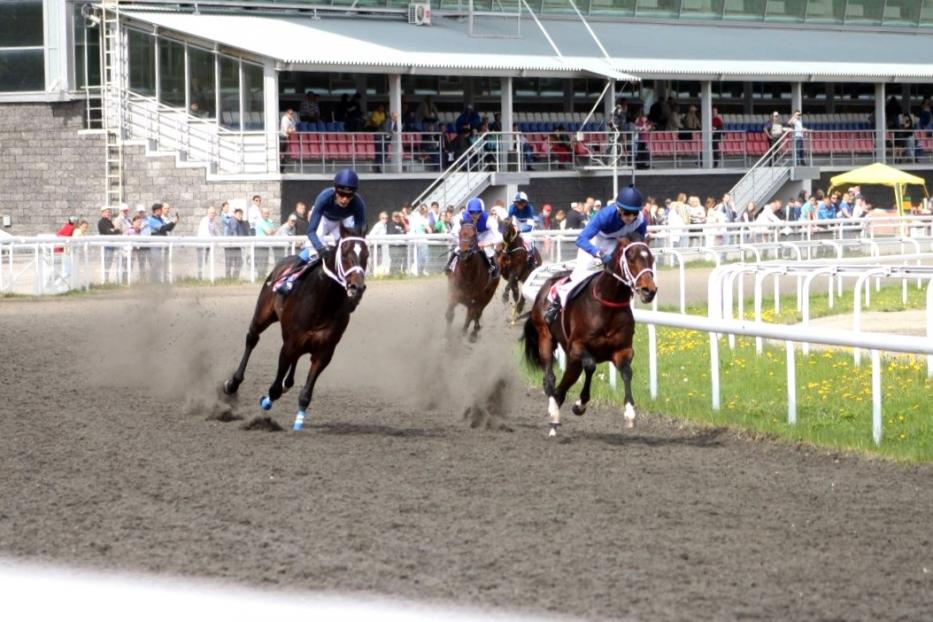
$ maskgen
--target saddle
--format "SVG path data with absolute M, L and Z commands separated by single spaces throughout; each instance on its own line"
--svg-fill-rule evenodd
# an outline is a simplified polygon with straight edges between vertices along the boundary
M 597 270 L 588 275 L 573 287 L 573 288 L 568 294 L 565 302 L 568 303 L 574 299 L 591 283 L 593 279 L 601 273 L 601 270 Z M 565 283 L 570 279 L 570 275 L 566 274 L 553 284 L 549 292 L 549 300 L 553 300 L 558 296 L 557 292 L 557 288 Z
M 284 272 L 275 282 L 273 286 L 273 291 L 277 293 L 287 294 L 293 287 L 295 282 L 302 278 L 304 274 L 311 270 L 321 263 L 321 256 L 319 255 L 307 262 L 296 267 L 294 265 Z

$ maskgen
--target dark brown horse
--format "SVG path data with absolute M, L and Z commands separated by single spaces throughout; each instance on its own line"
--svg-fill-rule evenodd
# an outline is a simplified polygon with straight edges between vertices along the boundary
M 467 312 L 462 331 L 465 336 L 472 321 L 474 326 L 469 338 L 472 343 L 476 341 L 480 327 L 479 321 L 483 311 L 494 295 L 499 279 L 490 275 L 487 259 L 483 255 L 484 251 L 479 247 L 477 228 L 473 223 L 462 223 L 459 233 L 456 265 L 448 277 L 448 308 L 445 316 L 449 327 L 453 320 L 455 307 L 459 304 L 465 305 Z
M 504 247 L 497 259 L 502 279 L 506 281 L 506 286 L 503 293 L 502 300 L 507 303 L 511 292 L 513 301 L 512 324 L 522 312 L 525 301 L 520 290 L 521 286 L 535 268 L 541 265 L 541 259 L 540 254 L 536 248 L 529 252 L 519 231 L 510 220 L 505 224 L 503 233 Z
M 567 274 L 558 275 L 544 283 L 539 291 L 530 315 L 524 326 L 525 358 L 531 366 L 544 370 L 544 390 L 549 400 L 548 406 L 550 428 L 549 436 L 555 436 L 560 422 L 560 410 L 569 389 L 583 372 L 586 376 L 580 397 L 571 410 L 577 415 L 583 415 L 589 400 L 592 376 L 598 363 L 609 361 L 620 371 L 624 383 L 625 399 L 625 428 L 634 425 L 634 402 L 631 391 L 633 347 L 635 324 L 630 302 L 636 291 L 644 303 L 652 302 L 657 292 L 654 278 L 652 253 L 646 243 L 623 238 L 619 240 L 611 261 L 598 275 L 589 280 L 581 293 L 566 304 L 562 313 L 549 326 L 544 319 L 550 288 Z M 555 387 L 555 377 L 553 369 L 554 355 L 557 344 L 562 347 L 567 356 L 566 368 L 559 385 Z
M 250 355 L 264 330 L 277 321 L 281 322 L 283 344 L 280 351 L 277 371 L 267 396 L 261 397 L 260 404 L 265 411 L 287 390 L 293 386 L 296 364 L 303 354 L 311 354 L 311 363 L 306 382 L 299 396 L 299 408 L 293 427 L 295 431 L 301 430 L 317 379 L 330 362 L 336 347 L 349 323 L 350 315 L 357 307 L 365 290 L 365 274 L 369 251 L 364 239 L 359 237 L 348 237 L 351 233 L 342 228 L 340 242 L 336 247 L 325 252 L 320 265 L 309 269 L 305 275 L 297 281 L 287 298 L 274 292 L 273 285 L 294 263 L 294 257 L 287 257 L 277 263 L 262 287 L 246 338 L 246 347 L 238 368 L 223 386 L 225 393 L 234 394 L 242 382 Z

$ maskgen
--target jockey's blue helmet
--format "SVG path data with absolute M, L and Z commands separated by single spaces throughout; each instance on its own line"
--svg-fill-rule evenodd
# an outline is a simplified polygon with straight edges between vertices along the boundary
M 526 193 L 524 192 L 518 192 L 514 197 L 513 201 L 516 202 L 528 202 L 528 197 Z
M 351 169 L 343 169 L 338 171 L 334 179 L 334 186 L 340 188 L 348 188 L 354 190 L 358 189 L 358 175 Z
M 467 213 L 480 213 L 484 212 L 484 204 L 481 198 L 473 198 L 468 201 L 467 207 Z
M 616 204 L 623 212 L 636 213 L 641 211 L 644 203 L 642 195 L 632 183 L 621 190 L 616 198 Z

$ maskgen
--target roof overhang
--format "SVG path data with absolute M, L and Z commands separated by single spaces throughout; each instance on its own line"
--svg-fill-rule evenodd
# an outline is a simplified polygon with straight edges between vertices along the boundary
M 590 21 L 590 26 L 610 57 L 606 59 L 581 21 L 575 18 L 541 20 L 561 54 L 556 54 L 531 19 L 518 24 L 514 18 L 476 18 L 474 28 L 484 36 L 471 36 L 467 22 L 449 18 L 436 18 L 431 26 L 414 26 L 394 17 L 276 17 L 236 14 L 196 14 L 167 11 L 125 11 L 128 20 L 275 61 L 280 69 L 304 71 L 351 71 L 440 75 L 597 77 L 636 82 L 639 77 L 723 81 L 784 81 L 933 82 L 933 63 L 926 61 L 933 46 L 933 33 L 860 32 L 854 40 L 852 33 L 838 30 L 817 31 L 790 27 L 640 23 L 617 21 Z
M 542 41 L 516 37 L 472 38 L 457 20 L 438 20 L 430 28 L 411 25 L 397 19 L 349 18 L 318 19 L 289 17 L 264 17 L 243 15 L 129 11 L 123 13 L 130 21 L 142 22 L 212 44 L 217 44 L 276 61 L 280 69 L 316 71 L 335 70 L 439 75 L 514 76 L 543 76 L 566 77 L 596 76 L 626 81 L 638 81 L 635 76 L 619 71 L 605 60 L 588 56 L 558 56 Z

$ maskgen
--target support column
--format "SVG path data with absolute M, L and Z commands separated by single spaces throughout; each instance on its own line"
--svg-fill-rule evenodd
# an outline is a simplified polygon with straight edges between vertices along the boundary
M 701 120 L 702 142 L 702 164 L 704 168 L 710 169 L 714 167 L 713 151 L 712 120 L 712 81 L 701 81 Z
M 278 92 L 278 75 L 273 61 L 266 61 L 263 66 L 263 83 L 264 125 L 266 140 L 266 172 L 271 173 L 277 173 L 279 169 L 279 115 Z
M 753 82 L 743 82 L 743 108 L 744 114 L 753 114 Z
M 574 106 L 574 90 L 572 82 L 572 79 L 567 79 L 563 85 L 563 113 L 572 113 Z M 566 119 L 566 114 L 562 117 Z
M 512 77 L 500 77 L 500 110 L 501 132 L 513 132 L 513 82 Z M 516 146 L 511 139 L 498 142 L 500 145 L 504 145 L 507 152 L 515 150 Z
M 401 74 L 391 74 L 388 76 L 389 86 L 389 116 L 390 120 L 393 112 L 396 113 L 399 125 L 399 132 L 392 134 L 391 145 L 392 171 L 398 173 L 402 172 L 402 157 L 403 153 L 402 149 L 401 130 L 402 93 L 401 78 Z
M 366 79 L 366 74 L 355 74 L 355 90 L 361 95 L 360 102 L 361 107 L 364 112 L 364 122 L 368 111 L 368 101 Z
M 827 113 L 835 113 L 835 85 L 832 83 L 826 83 L 826 99 Z
M 886 151 L 885 147 L 886 141 L 886 125 L 885 104 L 886 96 L 884 83 L 875 83 L 875 107 L 874 111 L 875 123 L 875 157 L 876 161 L 886 163 Z
M 911 85 L 908 83 L 902 83 L 901 102 L 901 109 L 904 114 L 910 114 L 911 110 Z
M 604 99 L 604 118 L 607 123 L 612 117 L 616 101 L 616 80 L 608 80 L 610 84 Z
M 792 89 L 791 94 L 791 108 L 792 106 L 791 114 L 797 110 L 802 110 L 802 82 L 794 82 L 791 86 Z

